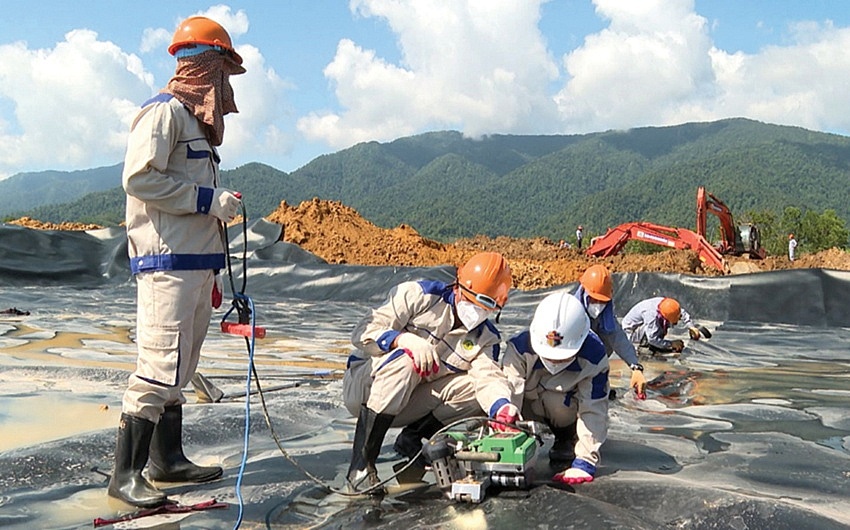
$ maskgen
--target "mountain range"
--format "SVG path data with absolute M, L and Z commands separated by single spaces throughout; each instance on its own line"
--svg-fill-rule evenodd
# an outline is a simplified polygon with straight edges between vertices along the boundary
M 256 162 L 222 172 L 222 186 L 242 192 L 248 218 L 269 215 L 283 200 L 292 205 L 315 197 L 345 203 L 382 228 L 406 223 L 428 238 L 444 241 L 475 235 L 568 238 L 580 223 L 588 236 L 627 221 L 647 221 L 664 225 L 695 228 L 697 188 L 701 185 L 728 205 L 739 222 L 751 212 L 769 210 L 780 214 L 788 206 L 817 210 L 833 209 L 841 219 L 850 220 L 850 137 L 736 118 L 719 121 L 573 135 L 492 135 L 472 140 L 455 131 L 431 132 L 384 143 L 368 142 L 317 158 L 290 174 Z M 11 218 L 25 215 L 50 222 L 77 221 L 116 226 L 123 218 L 124 194 L 120 186 L 122 164 L 74 172 L 21 173 L 0 182 L 0 217 Z

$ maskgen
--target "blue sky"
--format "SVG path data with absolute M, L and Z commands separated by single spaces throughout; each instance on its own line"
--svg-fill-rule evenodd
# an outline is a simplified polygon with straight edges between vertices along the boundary
M 0 178 L 28 171 L 86 169 L 121 162 L 127 131 L 138 105 L 164 86 L 175 68 L 166 48 L 179 20 L 200 13 L 220 21 L 230 32 L 249 72 L 233 79 L 240 114 L 228 116 L 221 163 L 226 170 L 255 160 L 291 172 L 317 157 L 365 141 L 385 141 L 433 130 L 458 130 L 473 138 L 489 134 L 570 134 L 741 117 L 844 135 L 850 134 L 850 9 L 842 0 L 291 0 L 218 3 L 164 0 L 127 1 L 3 0 L 0 21 Z

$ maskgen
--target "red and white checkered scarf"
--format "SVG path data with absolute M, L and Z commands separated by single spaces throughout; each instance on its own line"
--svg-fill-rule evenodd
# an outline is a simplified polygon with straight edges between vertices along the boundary
M 202 122 L 207 125 L 209 141 L 217 147 L 222 144 L 224 132 L 224 115 L 238 112 L 229 76 L 245 73 L 245 69 L 226 56 L 215 51 L 208 51 L 198 55 L 177 59 L 177 66 L 175 74 L 161 92 L 172 94 Z

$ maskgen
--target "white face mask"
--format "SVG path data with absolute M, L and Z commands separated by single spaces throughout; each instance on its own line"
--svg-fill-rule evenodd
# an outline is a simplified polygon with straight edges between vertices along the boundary
M 540 357 L 539 359 L 545 368 L 550 374 L 555 375 L 566 369 L 571 363 L 569 362 L 554 362 Z
M 590 318 L 593 319 L 597 318 L 603 311 L 607 303 L 590 303 L 587 307 L 587 312 Z
M 471 330 L 475 328 L 487 319 L 490 313 L 491 312 L 477 305 L 467 301 L 463 300 L 457 302 L 456 306 L 457 314 L 462 323 L 467 330 Z

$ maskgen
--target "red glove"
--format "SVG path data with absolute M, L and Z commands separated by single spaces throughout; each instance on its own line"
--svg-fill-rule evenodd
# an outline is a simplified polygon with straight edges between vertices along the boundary
M 516 406 L 512 404 L 505 404 L 500 407 L 495 415 L 494 419 L 503 423 L 490 422 L 490 427 L 496 431 L 505 432 L 515 432 L 518 431 L 504 424 L 515 424 L 519 417 L 519 412 Z
M 439 372 L 441 360 L 434 345 L 427 340 L 412 333 L 406 332 L 400 334 L 395 341 L 397 346 L 404 349 L 406 354 L 410 357 L 414 365 L 414 369 L 422 378 Z
M 564 471 L 553 476 L 553 481 L 565 484 L 572 485 L 580 484 L 593 481 L 594 477 L 590 474 L 583 470 L 572 467 Z
M 223 281 L 220 273 L 216 273 L 214 276 L 214 283 L 211 295 L 211 303 L 212 307 L 217 309 L 221 306 L 223 297 Z

